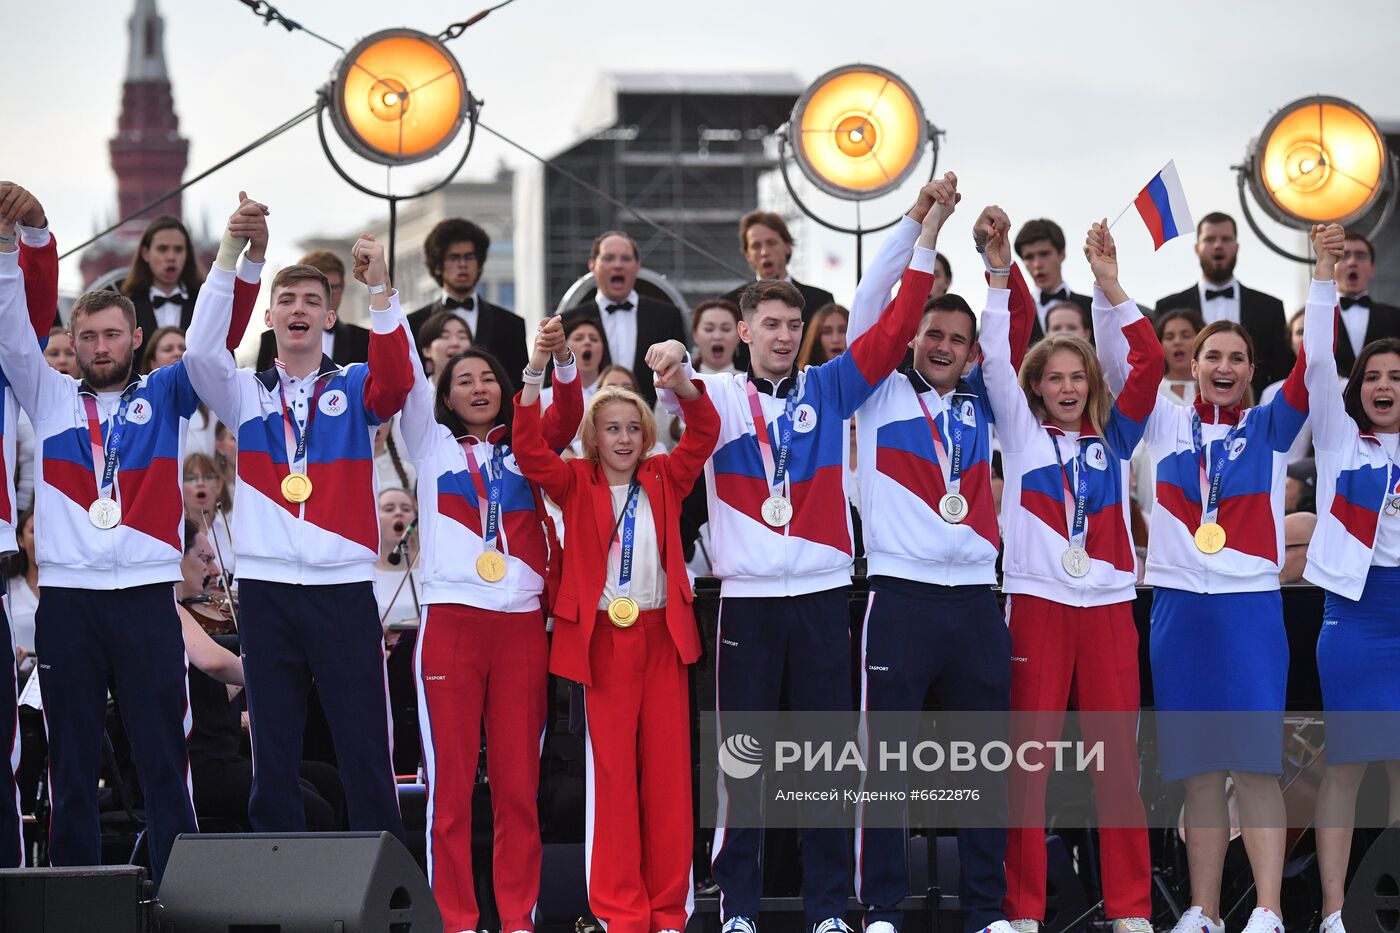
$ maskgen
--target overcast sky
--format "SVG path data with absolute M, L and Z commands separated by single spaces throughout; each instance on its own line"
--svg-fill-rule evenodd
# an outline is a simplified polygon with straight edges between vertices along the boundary
M 943 243 L 975 307 L 981 297 L 968 230 L 979 206 L 996 200 L 1017 223 L 1035 215 L 1058 219 L 1072 241 L 1065 278 L 1083 292 L 1092 282 L 1076 246 L 1091 220 L 1117 214 L 1166 160 L 1175 158 L 1194 217 L 1216 208 L 1239 214 L 1232 171 L 1274 110 L 1299 97 L 1323 92 L 1351 99 L 1379 120 L 1400 118 L 1400 82 L 1395 58 L 1400 6 L 1395 0 L 1334 0 L 1324 6 L 1298 0 L 1167 0 L 1160 2 L 893 0 L 775 2 L 662 0 L 515 0 L 452 43 L 473 92 L 486 102 L 481 119 L 544 156 L 572 143 L 579 116 L 599 71 L 790 71 L 807 81 L 834 66 L 858 60 L 882 65 L 907 79 L 921 98 L 929 119 L 946 131 L 939 168 L 958 172 L 965 200 Z M 116 191 L 106 149 L 118 117 L 131 0 L 58 0 L 46 3 L 5 3 L 10 79 L 0 107 L 6 142 L 0 171 L 41 195 L 60 241 L 71 247 L 113 217 Z M 340 54 L 307 35 L 265 25 L 237 0 L 157 0 L 166 23 L 166 52 L 182 134 L 191 140 L 188 175 L 202 170 L 311 104 Z M 272 206 L 273 263 L 294 259 L 298 237 L 353 228 L 383 211 L 382 203 L 352 191 L 328 166 L 309 121 L 185 193 L 186 219 L 219 228 L 241 186 Z M 478 10 L 480 2 L 280 0 L 283 13 L 346 46 L 379 28 L 406 25 L 432 33 Z M 1123 280 L 1130 294 L 1147 304 L 1194 281 L 1198 272 L 1188 236 L 1154 253 L 1143 225 L 1132 212 L 1118 226 Z M 1302 267 L 1273 256 L 1244 229 L 1239 279 L 1300 305 L 1305 282 Z M 812 236 L 806 277 L 849 299 L 854 250 L 849 240 Z M 463 177 L 488 177 L 501 160 L 520 166 L 522 157 L 482 134 Z M 394 185 L 406 191 L 432 172 L 397 171 Z M 64 286 L 78 285 L 75 256 L 64 264 Z M 887 201 L 866 214 L 894 215 L 901 204 Z M 362 167 L 361 177 L 379 184 L 385 170 Z M 1285 243 L 1297 245 L 1297 234 L 1269 224 Z M 837 218 L 845 205 L 825 202 Z

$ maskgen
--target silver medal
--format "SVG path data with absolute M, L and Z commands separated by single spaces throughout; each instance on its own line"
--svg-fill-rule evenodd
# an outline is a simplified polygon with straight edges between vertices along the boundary
M 941 518 L 950 523 L 960 523 L 968 515 L 968 502 L 960 493 L 947 493 L 941 499 L 938 507 Z
M 761 511 L 764 521 L 772 527 L 782 527 L 788 524 L 792 516 L 792 507 L 790 502 L 782 496 L 771 496 L 763 503 Z
M 1079 546 L 1071 546 L 1062 553 L 1062 566 L 1069 575 L 1076 578 L 1081 578 L 1088 574 L 1091 566 L 1091 560 L 1085 549 Z
M 115 527 L 121 522 L 121 510 L 119 504 L 113 499 L 106 497 L 100 497 L 89 506 L 89 519 L 96 528 L 107 530 Z

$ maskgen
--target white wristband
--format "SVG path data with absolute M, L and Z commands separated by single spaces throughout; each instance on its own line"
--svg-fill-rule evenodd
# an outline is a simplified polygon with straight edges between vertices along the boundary
M 368 286 L 368 293 L 372 296 L 385 293 L 388 289 L 388 283 L 379 283 L 381 284 Z
M 527 366 L 522 372 L 522 383 L 527 385 L 542 386 L 544 379 L 544 373 L 533 370 Z

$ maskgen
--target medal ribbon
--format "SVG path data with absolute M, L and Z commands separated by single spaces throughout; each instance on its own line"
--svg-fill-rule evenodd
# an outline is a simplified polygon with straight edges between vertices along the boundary
M 1221 456 L 1211 463 L 1209 446 L 1203 442 L 1200 415 L 1193 409 L 1191 413 L 1191 424 L 1193 445 L 1198 458 L 1199 478 L 1203 510 L 1201 524 L 1215 523 L 1219 506 L 1219 496 L 1225 464 L 1229 461 L 1229 453 L 1244 424 L 1243 418 L 1230 428 L 1224 439 Z
M 616 591 L 617 597 L 626 597 L 629 593 L 632 580 L 633 558 L 635 539 L 635 524 L 640 488 L 639 481 L 634 477 L 629 486 L 627 495 L 618 523 L 615 527 L 609 552 L 609 560 L 617 562 L 619 570 Z
M 772 495 L 785 496 L 787 467 L 793 438 L 792 418 L 795 407 L 795 395 L 789 391 L 782 414 L 776 419 L 773 427 L 778 437 L 776 457 L 773 450 L 774 446 L 756 387 L 750 380 L 745 386 L 754 423 L 756 436 L 765 470 L 765 476 Z
M 82 395 L 87 417 L 94 464 L 94 476 L 97 481 L 97 498 L 114 498 L 112 494 L 122 438 L 124 434 L 128 406 L 140 384 L 134 382 L 122 395 L 117 410 L 109 421 L 107 441 L 103 443 L 96 398 L 90 395 Z
M 478 465 L 474 452 L 475 444 L 470 441 L 460 441 L 461 446 L 466 456 L 470 476 L 477 494 L 478 507 L 481 517 L 483 551 L 501 551 L 499 539 L 501 501 L 504 482 L 501 444 L 493 445 L 491 457 Z
M 1400 464 L 1389 463 L 1387 467 L 1387 479 L 1382 502 L 1382 511 L 1388 511 L 1392 516 L 1400 512 Z
M 279 371 L 279 391 L 283 415 L 285 441 L 288 453 L 288 468 L 290 472 L 306 472 L 304 461 L 311 431 L 319 400 L 326 384 L 322 376 L 317 376 L 305 427 L 300 431 L 288 406 L 285 394 L 285 387 Z M 295 469 L 299 462 L 302 466 L 301 471 Z
M 1088 469 L 1085 463 L 1085 446 L 1081 437 L 1076 455 L 1071 461 L 1072 471 L 1066 468 L 1056 437 L 1052 433 L 1050 437 L 1057 461 L 1065 480 L 1064 493 L 1069 542 L 1071 546 L 1083 548 L 1087 535 L 1087 509 Z
M 943 413 L 943 424 L 951 445 L 951 457 L 943 442 L 938 427 L 921 395 L 915 394 L 930 430 L 937 460 L 944 478 L 946 493 L 954 495 L 959 493 L 962 462 L 962 447 L 963 423 L 961 418 L 954 417 L 951 403 Z M 951 398 L 955 405 L 957 396 L 955 393 Z

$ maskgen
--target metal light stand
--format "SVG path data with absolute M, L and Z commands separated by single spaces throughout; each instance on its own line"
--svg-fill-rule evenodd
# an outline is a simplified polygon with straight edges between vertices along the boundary
M 431 186 L 411 194 L 399 195 L 374 190 L 356 180 L 338 163 L 329 146 L 324 126 L 325 111 L 333 105 L 331 98 L 334 90 L 330 83 L 319 89 L 316 114 L 318 135 L 324 153 L 337 174 L 348 184 L 361 193 L 389 202 L 389 241 L 387 245 L 387 257 L 390 279 L 394 279 L 396 241 L 397 206 L 399 202 L 413 200 L 438 191 L 454 179 L 465 163 L 473 147 L 479 113 L 483 103 L 467 90 L 465 120 L 468 126 L 468 135 L 466 144 L 459 159 L 447 175 Z

